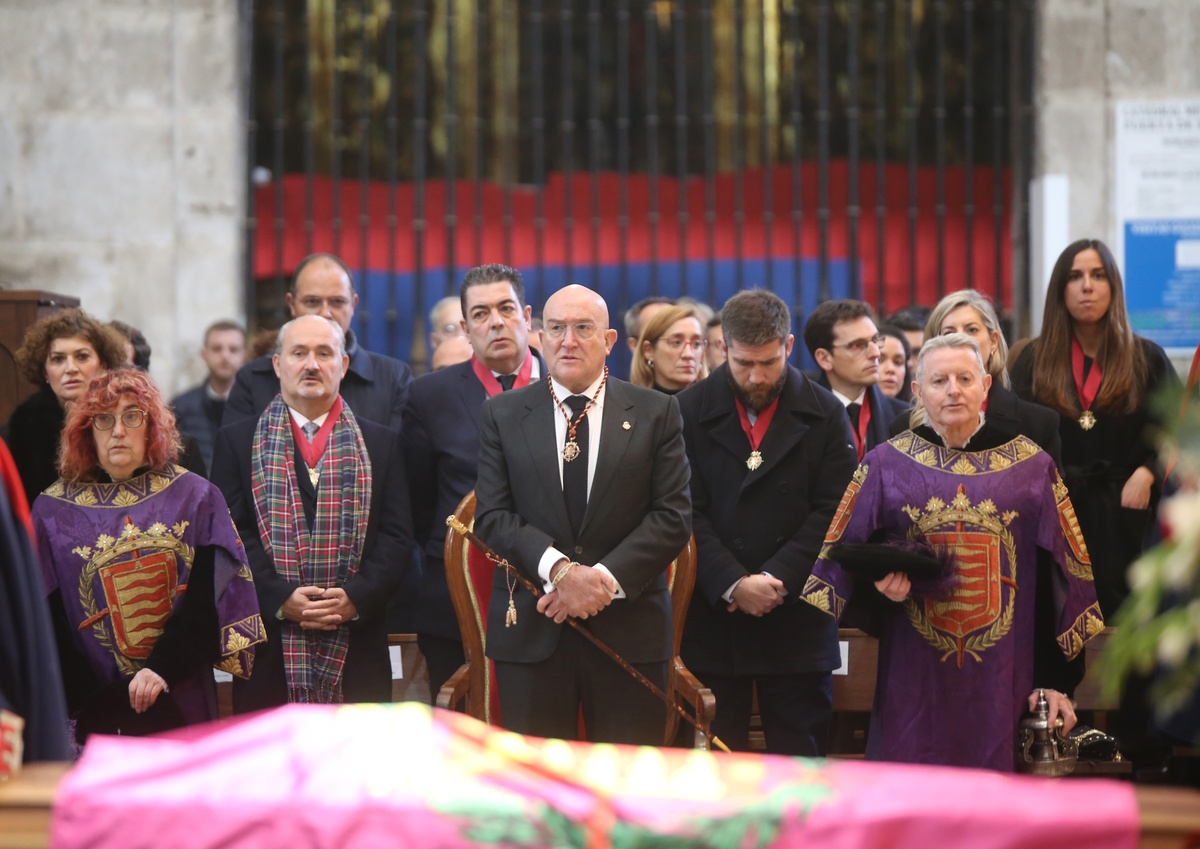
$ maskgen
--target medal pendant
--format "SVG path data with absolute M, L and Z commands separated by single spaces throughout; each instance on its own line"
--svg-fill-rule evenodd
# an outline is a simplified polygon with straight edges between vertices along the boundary
M 580 454 L 580 449 L 578 444 L 573 440 L 569 440 L 564 446 L 562 450 L 563 461 L 570 462 L 577 458 Z
M 308 473 L 312 487 L 317 488 L 320 477 L 320 471 L 315 468 L 309 468 Z
M 1087 431 L 1093 428 L 1097 421 L 1091 410 L 1085 410 L 1079 418 L 1078 421 L 1083 430 Z
M 762 466 L 763 462 L 762 454 L 757 450 L 753 450 L 746 462 L 748 469 L 752 471 L 757 469 Z

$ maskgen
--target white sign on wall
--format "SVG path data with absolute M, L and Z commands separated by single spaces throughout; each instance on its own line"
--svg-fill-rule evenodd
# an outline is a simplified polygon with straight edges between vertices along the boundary
M 1116 252 L 1124 274 L 1127 304 L 1134 331 L 1170 349 L 1194 350 L 1200 339 L 1200 100 L 1182 101 L 1133 101 L 1116 104 L 1115 170 Z

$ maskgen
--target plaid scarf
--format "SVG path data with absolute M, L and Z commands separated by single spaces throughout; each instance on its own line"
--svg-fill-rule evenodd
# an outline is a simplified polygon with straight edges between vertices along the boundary
M 295 449 L 289 409 L 280 394 L 260 417 L 253 444 L 252 490 L 261 539 L 280 576 L 296 586 L 339 587 L 358 572 L 365 538 L 372 490 L 372 467 L 357 422 L 349 407 L 344 405 L 325 449 L 312 529 L 307 526 L 296 476 Z M 302 629 L 299 624 L 286 619 L 282 624 L 283 651 L 289 702 L 341 703 L 342 699 L 342 674 L 348 648 L 349 636 L 346 622 L 333 631 Z

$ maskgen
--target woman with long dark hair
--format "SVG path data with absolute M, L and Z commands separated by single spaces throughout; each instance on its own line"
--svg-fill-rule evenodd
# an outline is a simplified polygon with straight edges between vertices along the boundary
M 1105 618 L 1111 618 L 1128 593 L 1127 568 L 1141 552 L 1161 494 L 1162 479 L 1152 435 L 1161 422 L 1152 403 L 1159 389 L 1179 379 L 1161 346 L 1132 332 L 1126 309 L 1121 275 L 1111 251 L 1099 240 L 1081 239 L 1069 245 L 1056 261 L 1047 289 L 1041 334 L 1022 351 L 1012 368 L 1013 389 L 1024 399 L 1045 405 L 1058 413 L 1065 478 L 1091 557 L 1099 602 Z

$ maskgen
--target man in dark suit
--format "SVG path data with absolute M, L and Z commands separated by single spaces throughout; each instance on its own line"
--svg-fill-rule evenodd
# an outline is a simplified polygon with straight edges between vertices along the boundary
M 171 401 L 178 429 L 195 437 L 198 443 L 206 470 L 211 470 L 213 450 L 216 434 L 221 425 L 226 402 L 238 371 L 244 362 L 246 337 L 244 329 L 234 321 L 222 320 L 210 325 L 206 330 L 200 355 L 207 369 L 207 376 L 204 382 L 178 395 Z
M 497 570 L 488 615 L 487 655 L 495 661 L 502 725 L 512 731 L 573 740 L 581 710 L 589 740 L 637 744 L 661 744 L 666 710 L 643 685 L 562 622 L 574 616 L 659 687 L 665 687 L 672 648 L 671 604 L 664 572 L 690 537 L 689 473 L 675 398 L 609 378 L 604 363 L 617 338 L 603 298 L 582 286 L 570 285 L 550 296 L 544 308 L 544 352 L 550 380 L 495 396 L 484 404 L 477 492 L 476 530 L 483 539 L 546 592 L 540 600 Z
M 425 546 L 420 597 L 415 616 L 418 644 L 426 660 L 432 700 L 436 703 L 437 691 L 464 661 L 461 637 L 446 583 L 444 558 L 445 517 L 453 513 L 461 499 L 474 488 L 479 461 L 481 413 L 484 400 L 507 389 L 521 388 L 546 376 L 544 366 L 527 344 L 532 309 L 527 305 L 521 272 L 508 266 L 493 264 L 474 268 L 465 275 L 460 290 L 463 325 L 473 351 L 471 360 L 422 376 L 413 383 L 405 413 L 402 432 L 416 538 Z
M 854 300 L 831 300 L 820 304 L 809 317 L 804 327 L 804 337 L 807 348 L 820 370 L 817 382 L 831 391 L 844 406 L 851 425 L 857 457 L 861 459 L 867 451 L 889 438 L 889 425 L 895 417 L 909 408 L 909 404 L 896 398 L 888 398 L 877 386 L 881 338 L 874 322 L 874 310 L 865 302 Z
M 747 750 L 753 686 L 756 690 L 768 750 L 771 754 L 823 755 L 832 708 L 832 672 L 840 663 L 835 629 L 799 597 L 856 461 L 847 422 L 835 397 L 786 362 L 793 346 L 789 311 L 782 300 L 766 290 L 749 290 L 734 295 L 722 309 L 722 328 L 728 359 L 711 376 L 678 395 L 692 475 L 693 526 L 697 544 L 697 582 L 688 613 L 681 653 L 685 663 L 717 696 L 717 716 L 712 731 L 735 750 Z
M 219 432 L 214 457 L 214 480 L 225 496 L 247 554 L 268 636 L 249 680 L 234 682 L 234 710 L 243 712 L 294 702 L 390 701 L 391 677 L 384 613 L 386 601 L 411 559 L 412 541 L 408 496 L 398 432 L 355 416 L 338 391 L 348 363 L 340 325 L 319 316 L 302 316 L 284 325 L 273 361 L 282 393 L 260 416 L 227 426 Z
M 341 385 L 341 395 L 359 419 L 366 419 L 399 430 L 412 378 L 411 370 L 407 364 L 393 358 L 368 351 L 361 346 L 350 326 L 358 300 L 350 271 L 340 259 L 330 254 L 318 253 L 304 258 L 294 271 L 291 289 L 285 297 L 292 316 L 319 315 L 336 322 L 343 329 L 349 366 Z M 239 420 L 256 416 L 268 406 L 280 390 L 280 384 L 270 355 L 253 360 L 240 369 L 226 403 L 222 424 L 227 425 Z

